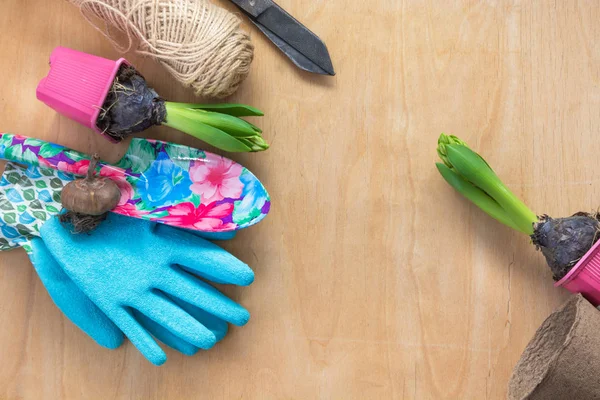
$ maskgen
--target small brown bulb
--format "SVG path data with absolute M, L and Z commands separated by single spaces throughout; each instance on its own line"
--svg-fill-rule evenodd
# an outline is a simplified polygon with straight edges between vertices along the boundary
M 67 210 L 76 213 L 94 216 L 102 215 L 116 207 L 120 199 L 121 195 L 120 191 L 116 183 L 109 179 L 95 176 L 95 168 L 99 157 L 95 155 L 90 163 L 87 176 L 86 178 L 76 180 L 69 183 L 62 189 L 61 200 L 63 207 Z
M 62 189 L 61 199 L 63 207 L 68 210 L 73 212 L 90 215 L 101 215 L 111 210 L 116 207 L 120 199 L 120 192 L 116 184 L 110 180 L 105 178 L 96 178 L 92 181 L 85 178 L 70 182 Z

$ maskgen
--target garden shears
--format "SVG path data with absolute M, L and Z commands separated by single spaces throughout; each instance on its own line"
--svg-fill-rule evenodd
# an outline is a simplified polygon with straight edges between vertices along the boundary
M 298 67 L 309 72 L 334 76 L 335 73 L 327 47 L 321 39 L 283 9 L 271 0 L 230 0 L 240 8 L 259 29 Z

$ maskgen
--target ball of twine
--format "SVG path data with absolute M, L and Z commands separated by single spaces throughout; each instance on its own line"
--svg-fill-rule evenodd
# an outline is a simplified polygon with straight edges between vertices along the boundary
M 120 52 L 127 52 L 137 43 L 135 51 L 139 54 L 157 59 L 180 82 L 185 86 L 191 86 L 199 96 L 218 98 L 226 97 L 234 93 L 248 74 L 253 57 L 253 47 L 249 35 L 240 29 L 240 19 L 228 11 L 214 5 L 207 0 L 67 0 L 79 7 L 84 16 L 94 27 L 105 35 Z M 125 35 L 126 40 L 125 44 L 120 44 L 124 37 L 116 38 L 114 28 Z M 104 27 L 100 26 L 94 20 L 94 16 L 104 21 Z

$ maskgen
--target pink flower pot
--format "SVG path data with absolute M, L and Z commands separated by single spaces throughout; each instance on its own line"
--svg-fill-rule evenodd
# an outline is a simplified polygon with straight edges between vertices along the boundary
M 40 81 L 36 91 L 37 98 L 59 113 L 84 125 L 94 130 L 110 141 L 115 142 L 115 140 L 104 134 L 98 127 L 96 123 L 108 92 L 120 67 L 123 63 L 128 64 L 124 58 L 114 61 L 63 47 L 56 47 L 50 57 L 50 70 L 47 76 Z
M 559 281 L 555 283 L 555 287 L 563 287 L 574 293 L 580 293 L 590 302 L 595 306 L 600 305 L 600 241 L 597 241 L 594 245 L 569 272 Z

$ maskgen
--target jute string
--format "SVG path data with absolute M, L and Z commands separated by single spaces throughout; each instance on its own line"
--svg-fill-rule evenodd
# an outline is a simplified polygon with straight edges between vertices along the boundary
M 198 96 L 218 98 L 226 97 L 234 93 L 248 74 L 253 57 L 253 47 L 249 35 L 240 29 L 240 19 L 228 11 L 213 4 L 208 0 L 67 0 L 80 8 L 84 16 L 94 27 L 105 35 L 120 52 L 127 52 L 137 45 L 135 51 L 139 54 L 157 59 L 183 85 L 192 87 Z M 114 28 L 123 34 L 126 40 L 122 45 L 123 35 L 115 35 Z M 95 17 L 101 19 L 105 25 L 96 23 Z

